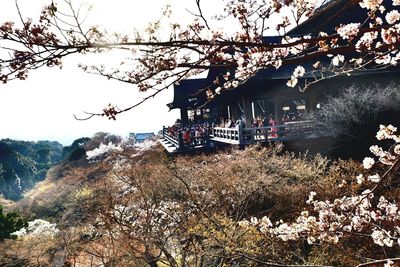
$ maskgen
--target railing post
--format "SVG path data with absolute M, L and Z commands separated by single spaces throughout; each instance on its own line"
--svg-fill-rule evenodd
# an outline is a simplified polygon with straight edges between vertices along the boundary
M 209 147 L 209 143 L 210 137 L 209 130 L 207 127 L 205 135 L 205 143 L 207 147 Z
M 240 122 L 237 127 L 238 131 L 238 137 L 239 145 L 243 144 L 242 143 L 242 137 L 243 139 L 242 133 L 243 135 L 242 130 L 242 126 Z
M 181 150 L 179 149 L 183 148 L 183 142 L 182 133 L 180 132 L 178 132 L 178 148 L 176 149 Z
M 163 126 L 163 131 L 162 138 L 165 138 L 165 126 Z

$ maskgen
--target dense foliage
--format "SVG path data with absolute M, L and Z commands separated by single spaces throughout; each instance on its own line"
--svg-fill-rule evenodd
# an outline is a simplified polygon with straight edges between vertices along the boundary
M 74 142 L 69 146 L 64 147 L 62 153 L 62 157 L 63 159 L 67 159 L 71 161 L 80 159 L 81 158 L 85 155 L 86 152 L 84 148 L 83 147 L 86 142 L 90 140 L 90 138 L 84 137 L 72 141 Z
M 254 146 L 241 150 L 234 149 L 213 154 L 167 157 L 162 149 L 153 145 L 148 148 L 129 146 L 121 142 L 114 145 L 120 149 L 101 150 L 101 160 L 94 161 L 83 158 L 78 161 L 65 162 L 50 171 L 47 179 L 39 184 L 15 205 L 27 217 L 46 220 L 33 221 L 27 229 L 22 231 L 17 241 L 7 241 L 0 249 L 0 264 L 24 262 L 45 266 L 60 263 L 74 265 L 102 264 L 112 266 L 253 266 L 270 265 L 274 266 L 291 264 L 302 265 L 355 265 L 371 259 L 386 259 L 399 254 L 399 245 L 388 242 L 389 246 L 382 246 L 366 232 L 348 231 L 340 234 L 340 243 L 335 238 L 323 241 L 316 230 L 308 233 L 298 232 L 308 228 L 295 228 L 307 209 L 314 213 L 309 204 L 321 200 L 336 201 L 348 196 L 356 197 L 364 188 L 375 184 L 377 176 L 370 176 L 360 163 L 350 160 L 333 162 L 320 156 L 306 156 L 285 152 L 283 146 L 269 147 Z M 398 202 L 398 172 L 392 172 L 375 193 Z M 375 163 L 374 168 L 381 174 L 385 167 Z M 294 223 L 291 231 L 281 229 Z M 388 227 L 389 221 L 376 226 Z M 30 253 L 26 253 L 28 247 L 36 247 Z M 328 232 L 323 238 L 330 238 L 332 233 Z M 310 201 L 309 192 L 315 192 L 312 197 Z M 360 173 L 365 181 L 360 183 Z M 94 140 L 101 141 L 98 135 Z M 100 150 L 95 147 L 92 152 Z
M 19 199 L 24 191 L 31 188 L 36 183 L 44 179 L 49 168 L 55 164 L 61 159 L 62 145 L 57 142 L 44 141 L 34 142 L 17 141 L 8 139 L 0 140 L 0 194 L 3 194 L 5 198 L 14 199 Z
M 21 218 L 19 214 L 15 212 L 12 212 L 4 214 L 3 212 L 3 208 L 0 204 L 0 242 L 1 242 L 5 239 L 15 238 L 16 237 L 11 234 L 13 233 L 27 225 L 26 221 L 25 220 Z

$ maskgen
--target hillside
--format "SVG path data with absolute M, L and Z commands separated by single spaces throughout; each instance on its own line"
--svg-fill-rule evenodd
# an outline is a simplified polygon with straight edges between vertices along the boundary
M 341 203 L 374 186 L 373 182 L 358 183 L 359 173 L 366 177 L 368 173 L 359 162 L 349 160 L 332 162 L 318 155 L 310 157 L 285 152 L 283 146 L 269 147 L 253 146 L 240 151 L 236 149 L 220 151 L 215 153 L 170 157 L 157 145 L 151 142 L 139 148 L 126 143 L 93 146 L 101 141 L 98 136 L 94 143 L 90 141 L 82 146 L 88 156 L 72 161 L 65 161 L 50 170 L 45 180 L 39 183 L 13 206 L 32 222 L 29 227 L 20 233 L 18 241 L 6 240 L 0 247 L 0 265 L 22 263 L 40 266 L 86 266 L 90 265 L 125 266 L 261 266 L 278 264 L 311 265 L 339 265 L 352 266 L 373 259 L 384 259 L 399 255 L 399 246 L 393 243 L 390 247 L 380 245 L 380 239 L 371 238 L 373 229 L 352 213 L 355 208 L 342 211 L 338 208 L 327 211 L 312 208 L 334 203 Z M 398 182 L 386 182 L 374 192 L 378 195 L 384 195 L 390 202 L 399 203 Z M 381 224 L 390 229 L 399 222 L 398 215 L 394 215 Z M 335 230 L 330 232 L 328 223 L 325 229 L 318 218 L 335 226 Z M 355 234 L 345 228 L 354 222 L 356 217 L 359 223 L 354 226 Z M 399 172 L 393 172 L 390 181 L 399 181 Z M 340 218 L 351 218 L 339 223 L 335 221 L 341 211 Z M 370 209 L 375 208 L 378 202 L 372 199 Z M 380 167 L 376 170 L 382 173 L 384 169 Z M 303 225 L 307 222 L 316 224 Z
M 38 181 L 42 181 L 44 179 L 49 168 L 61 160 L 61 156 L 63 148 L 61 144 L 57 142 L 46 141 L 32 142 L 19 141 L 8 139 L 0 140 L 0 195 L 3 195 L 6 199 L 16 200 L 20 198 L 23 192 L 33 187 Z

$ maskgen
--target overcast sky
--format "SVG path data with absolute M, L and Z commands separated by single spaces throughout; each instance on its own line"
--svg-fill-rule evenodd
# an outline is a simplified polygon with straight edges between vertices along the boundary
M 0 138 L 7 138 L 27 140 L 41 140 L 45 139 L 61 141 L 65 145 L 71 143 L 74 139 L 84 136 L 90 136 L 99 131 L 114 133 L 125 136 L 130 132 L 159 131 L 163 125 L 171 125 L 180 114 L 177 110 L 169 112 L 166 104 L 172 101 L 173 97 L 172 90 L 167 91 L 132 111 L 120 115 L 116 121 L 110 121 L 100 117 L 85 121 L 78 121 L 74 119 L 73 114 L 81 115 L 83 111 L 99 112 L 109 103 L 115 104 L 122 108 L 131 105 L 144 96 L 137 92 L 136 86 L 107 80 L 100 77 L 84 73 L 76 67 L 82 58 L 74 57 L 65 59 L 63 69 L 53 68 L 47 68 L 31 72 L 27 81 L 13 81 L 6 84 L 0 84 Z M 148 22 L 160 18 L 161 9 L 168 3 L 172 4 L 177 16 L 182 20 L 188 19 L 190 15 L 185 9 L 184 3 L 195 2 L 176 0 L 171 1 L 163 0 L 148 0 L 144 1 L 126 0 L 85 0 L 92 8 L 88 22 L 102 25 L 110 31 L 119 31 L 125 33 L 132 33 L 134 28 L 143 29 Z M 18 0 L 23 16 L 37 18 L 43 6 L 51 2 L 46 0 Z M 13 21 L 18 19 L 14 0 L 0 0 L 0 22 Z M 103 57 L 101 62 L 107 65 L 107 57 Z

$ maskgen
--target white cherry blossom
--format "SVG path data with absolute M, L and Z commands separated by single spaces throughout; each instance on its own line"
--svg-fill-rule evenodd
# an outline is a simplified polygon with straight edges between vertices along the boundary
M 363 166 L 365 169 L 369 169 L 372 168 L 375 163 L 375 160 L 373 158 L 369 157 L 365 157 L 363 161 Z

